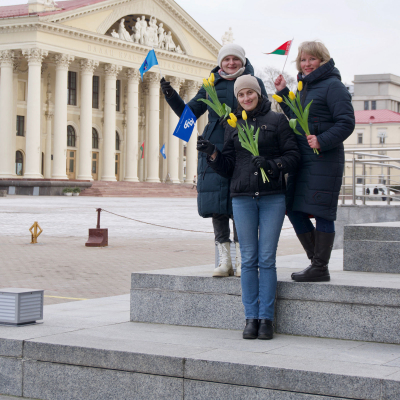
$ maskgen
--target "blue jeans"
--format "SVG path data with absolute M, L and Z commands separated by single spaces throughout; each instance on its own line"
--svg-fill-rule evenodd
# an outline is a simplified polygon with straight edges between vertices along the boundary
M 235 197 L 232 199 L 234 218 L 239 240 L 242 263 L 241 275 L 242 297 L 246 319 L 263 319 L 274 320 L 274 306 L 277 283 L 276 266 L 276 253 L 279 238 L 285 215 L 285 195 L 268 195 L 257 198 L 246 196 Z
M 287 214 L 290 221 L 291 222 L 296 233 L 298 235 L 310 232 L 314 230 L 314 226 L 310 220 L 308 214 L 301 212 L 297 211 L 293 211 L 287 210 Z M 329 221 L 323 218 L 315 216 L 316 222 L 316 230 L 320 232 L 331 233 L 335 232 L 334 221 Z

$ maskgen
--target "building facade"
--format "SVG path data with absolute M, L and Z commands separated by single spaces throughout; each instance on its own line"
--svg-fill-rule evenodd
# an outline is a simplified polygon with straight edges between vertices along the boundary
M 393 74 L 371 74 L 369 75 L 355 75 L 354 80 L 354 94 L 352 99 L 354 108 L 356 111 L 367 110 L 388 110 L 398 112 L 400 112 L 400 77 Z
M 167 179 L 174 183 L 193 181 L 197 168 L 196 141 L 194 137 L 186 144 L 172 135 L 178 120 L 162 96 L 159 82 L 162 74 L 185 99 L 193 98 L 201 86 L 202 79 L 209 76 L 210 70 L 215 67 L 220 44 L 214 39 L 172 0 L 80 0 L 60 1 L 55 4 L 53 0 L 31 0 L 27 5 L 0 7 L 0 172 L 0 178 L 62 179 L 159 182 Z M 146 73 L 142 82 L 138 69 L 152 47 L 156 52 L 159 66 Z M 207 120 L 206 114 L 197 121 L 197 130 L 202 132 Z M 166 159 L 161 156 L 160 149 L 165 143 Z

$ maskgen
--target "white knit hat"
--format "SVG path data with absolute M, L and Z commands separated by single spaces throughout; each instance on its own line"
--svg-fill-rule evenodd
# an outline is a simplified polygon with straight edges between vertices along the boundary
M 221 48 L 218 54 L 218 58 L 217 61 L 220 68 L 222 68 L 221 64 L 224 58 L 230 55 L 236 56 L 237 57 L 242 61 L 243 67 L 245 66 L 246 62 L 245 50 L 240 46 L 236 44 L 232 43 L 228 43 Z
M 237 99 L 237 97 L 238 93 L 243 89 L 251 89 L 255 91 L 260 97 L 261 95 L 261 90 L 260 86 L 256 77 L 249 75 L 242 75 L 236 79 L 234 86 L 234 94 Z

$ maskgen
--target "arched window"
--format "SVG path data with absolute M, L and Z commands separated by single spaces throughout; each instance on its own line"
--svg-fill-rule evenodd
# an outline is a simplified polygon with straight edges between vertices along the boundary
M 16 159 L 15 163 L 16 169 L 16 175 L 18 176 L 22 176 L 23 174 L 23 155 L 21 151 L 16 151 Z
M 68 125 L 67 128 L 67 146 L 70 147 L 75 147 L 75 143 L 76 139 L 75 129 L 70 125 Z
M 96 129 L 94 128 L 92 128 L 92 148 L 94 149 L 98 149 L 98 133 Z
M 120 150 L 120 138 L 118 133 L 116 130 L 116 148 L 114 149 L 119 150 Z

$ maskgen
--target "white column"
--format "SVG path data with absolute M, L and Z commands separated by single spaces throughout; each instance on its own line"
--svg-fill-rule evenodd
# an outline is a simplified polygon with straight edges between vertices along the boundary
M 168 132 L 168 143 L 166 155 L 167 157 L 167 168 L 170 175 L 170 179 L 172 183 L 180 183 L 179 175 L 180 157 L 180 148 L 181 140 L 174 136 L 173 135 L 175 129 L 178 123 L 179 118 L 169 106 L 168 125 L 169 125 Z M 177 77 L 170 76 L 166 79 L 170 81 L 172 87 L 179 93 L 182 84 L 184 80 Z
M 0 87 L 0 122 L 1 126 L 0 133 L 0 177 L 10 177 L 15 176 L 15 151 L 16 133 L 13 128 L 14 128 L 14 112 L 13 107 L 14 103 L 13 98 L 13 70 L 14 52 L 9 50 L 0 51 L 1 80 Z
M 128 79 L 128 93 L 126 139 L 125 177 L 124 181 L 138 182 L 138 167 L 139 151 L 138 147 L 139 135 L 139 79 L 140 75 L 138 69 L 127 69 L 126 76 Z
M 161 155 L 159 151 L 160 150 L 159 129 L 159 100 L 160 96 L 159 91 L 159 75 L 155 73 L 150 72 L 146 74 L 149 87 L 149 109 L 148 111 L 149 115 L 148 124 L 149 122 L 148 141 L 147 174 L 146 182 L 160 182 L 159 171 L 159 158 Z
M 197 122 L 197 126 L 195 126 L 191 137 L 187 144 L 186 155 L 186 174 L 185 183 L 192 183 L 195 175 L 197 175 L 197 158 L 198 156 L 196 147 L 197 137 L 197 133 L 199 122 Z M 187 84 L 187 96 L 189 100 L 195 97 L 201 85 L 200 83 L 193 81 L 189 81 Z
M 43 58 L 47 56 L 49 52 L 36 48 L 23 50 L 23 54 L 28 60 L 28 65 L 29 69 L 28 74 L 27 118 L 26 131 L 26 164 L 24 178 L 43 178 L 41 171 L 41 155 L 40 146 L 41 134 L 40 130 L 41 114 L 41 100 L 40 96 L 41 90 L 41 67 Z
M 101 180 L 108 181 L 116 181 L 115 172 L 115 147 L 116 137 L 115 133 L 116 129 L 116 77 L 123 67 L 111 64 L 107 64 L 104 66 L 105 74 L 105 87 L 104 110 L 104 127 L 103 136 L 104 140 L 103 151 L 103 168 Z
M 52 124 L 53 114 L 50 112 L 46 112 L 46 136 L 45 167 L 45 171 L 44 171 L 46 180 L 51 178 L 52 164 L 51 160 L 52 150 Z
M 53 159 L 52 178 L 57 179 L 67 179 L 66 170 L 67 135 L 67 125 L 68 83 L 68 70 L 70 63 L 74 60 L 73 56 L 66 54 L 56 54 L 54 58 L 56 65 L 55 99 L 54 114 L 54 130 Z
M 92 104 L 93 82 L 93 75 L 94 69 L 98 67 L 99 63 L 93 60 L 84 59 L 80 61 L 81 71 L 81 96 L 80 119 L 79 168 L 77 179 L 84 180 L 92 180 L 91 168 L 92 158 Z

